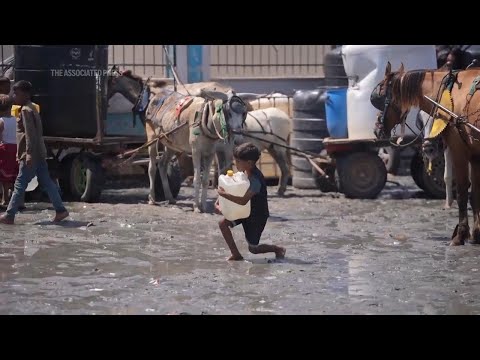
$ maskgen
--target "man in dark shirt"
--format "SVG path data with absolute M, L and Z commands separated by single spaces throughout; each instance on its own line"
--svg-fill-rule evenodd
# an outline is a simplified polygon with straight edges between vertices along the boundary
M 226 193 L 222 187 L 219 187 L 218 194 L 228 200 L 240 205 L 246 205 L 251 199 L 251 212 L 248 218 L 236 220 L 232 222 L 224 218 L 218 224 L 232 255 L 227 260 L 244 260 L 235 243 L 230 228 L 242 224 L 248 245 L 249 251 L 254 254 L 259 254 L 271 252 L 275 253 L 277 258 L 283 258 L 287 249 L 275 245 L 263 244 L 258 245 L 269 215 L 267 195 L 267 189 L 264 177 L 260 170 L 255 166 L 260 157 L 260 152 L 252 143 L 244 143 L 236 148 L 234 152 L 235 165 L 238 171 L 244 171 L 248 176 L 250 183 L 250 187 L 243 197 L 236 196 Z M 222 212 L 217 201 L 215 205 L 218 212 Z

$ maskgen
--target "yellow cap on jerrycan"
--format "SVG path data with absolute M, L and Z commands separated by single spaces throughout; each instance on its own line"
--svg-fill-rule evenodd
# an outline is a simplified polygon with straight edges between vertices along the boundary
M 233 177 L 234 175 L 234 174 L 233 170 L 228 170 L 227 172 L 227 176 Z

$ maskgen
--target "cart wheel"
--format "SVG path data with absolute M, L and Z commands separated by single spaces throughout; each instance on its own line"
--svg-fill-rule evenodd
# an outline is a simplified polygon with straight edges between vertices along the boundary
M 104 171 L 98 159 L 92 155 L 88 154 L 76 154 L 72 155 L 69 155 L 62 161 L 63 173 L 60 179 L 60 186 L 67 197 L 75 201 L 90 202 L 95 202 L 99 200 L 105 181 Z
M 329 165 L 321 166 L 322 170 L 324 170 L 328 178 L 320 175 L 312 166 L 312 175 L 317 187 L 324 193 L 333 192 L 338 192 L 338 190 L 335 179 L 335 166 Z
M 180 191 L 181 185 L 183 181 L 180 168 L 178 161 L 175 156 L 170 162 L 167 171 L 167 175 L 171 192 L 173 197 L 176 199 Z M 155 195 L 157 201 L 165 201 L 165 196 L 164 192 L 161 178 L 158 170 L 157 169 L 155 180 Z
M 417 151 L 413 157 L 412 156 L 410 168 L 411 175 L 415 183 L 419 188 L 423 190 L 425 189 L 425 185 L 423 180 L 424 164 L 421 153 L 418 152 Z
M 376 153 L 368 152 L 358 152 L 349 155 L 338 157 L 336 161 L 338 173 L 339 187 L 347 198 L 372 199 L 376 198 L 383 189 L 386 183 L 387 177 L 387 172 L 384 163 Z
M 434 160 L 432 162 L 432 170 L 431 174 L 428 174 L 424 164 L 421 178 L 424 185 L 424 190 L 427 195 L 428 196 L 435 199 L 446 199 L 446 191 L 444 179 L 444 173 L 445 165 L 443 156 L 439 156 Z

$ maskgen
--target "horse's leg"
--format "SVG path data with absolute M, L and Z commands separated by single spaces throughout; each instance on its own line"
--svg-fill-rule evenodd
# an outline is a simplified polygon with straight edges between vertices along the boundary
M 157 155 L 156 144 L 155 144 L 148 146 L 149 158 L 148 174 L 149 176 L 150 190 L 148 198 L 148 203 L 151 205 L 155 205 L 156 198 L 155 193 L 155 182 L 157 167 Z
M 194 187 L 194 202 L 193 206 L 194 212 L 200 212 L 199 199 L 199 193 L 201 181 L 201 154 L 197 149 L 195 145 L 192 145 L 192 158 L 194 169 L 194 181 L 193 179 Z
M 459 222 L 453 233 L 450 245 L 464 245 L 465 240 L 469 238 L 470 234 L 468 222 L 468 212 L 467 210 L 469 181 L 468 160 L 463 152 L 454 153 L 452 147 L 452 158 L 455 164 L 454 169 L 457 192 L 457 201 L 459 209 Z
M 207 208 L 206 203 L 208 190 L 210 170 L 213 158 L 215 154 L 214 149 L 210 150 L 207 150 L 202 153 L 201 160 L 203 170 L 202 175 L 201 183 L 202 183 L 201 206 L 201 211 L 206 213 Z
M 172 195 L 171 190 L 169 184 L 167 172 L 168 166 L 175 153 L 174 151 L 166 147 L 164 152 L 160 159 L 158 164 L 158 168 L 160 176 L 162 183 L 163 191 L 164 189 L 165 200 L 167 200 L 169 204 L 175 204 L 176 202 Z
M 474 227 L 470 243 L 475 244 L 480 244 L 480 198 L 480 162 L 475 162 L 471 164 L 471 203 L 474 216 Z
M 151 205 L 155 205 L 156 198 L 155 193 L 155 183 L 157 167 L 157 149 L 156 142 L 148 147 L 149 159 L 148 173 L 149 177 L 150 190 L 148 198 L 148 203 Z M 156 135 L 155 130 L 153 124 L 148 120 L 145 125 L 145 129 L 147 138 L 147 142 L 153 140 Z
M 449 148 L 447 147 L 444 152 L 445 167 L 444 172 L 444 180 L 446 188 L 446 197 L 445 208 L 451 208 L 451 207 L 453 203 L 453 180 L 452 175 L 453 169 L 452 158 L 451 153 Z
M 218 169 L 219 175 L 224 174 L 226 174 L 227 170 L 228 170 L 232 169 L 233 163 L 233 146 L 230 142 L 225 144 L 221 144 L 218 148 L 217 152 L 216 152 L 218 164 Z
M 280 169 L 281 173 L 280 172 L 279 183 L 277 193 L 280 196 L 284 196 L 287 187 L 289 174 L 289 169 L 288 162 L 287 153 L 286 149 L 281 148 L 274 146 L 268 149 L 269 153 L 276 162 Z

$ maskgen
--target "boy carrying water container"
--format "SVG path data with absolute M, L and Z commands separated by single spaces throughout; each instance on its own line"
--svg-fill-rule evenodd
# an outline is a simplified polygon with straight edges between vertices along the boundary
M 232 233 L 230 229 L 242 223 L 249 251 L 254 254 L 259 254 L 273 252 L 277 258 L 284 258 L 286 249 L 280 246 L 265 244 L 259 244 L 260 239 L 269 215 L 269 211 L 267 197 L 267 189 L 263 173 L 255 166 L 260 157 L 260 152 L 252 143 L 245 143 L 235 148 L 234 157 L 237 170 L 245 172 L 249 179 L 250 183 L 250 187 L 242 197 L 229 194 L 220 186 L 217 191 L 219 195 L 239 205 L 245 205 L 251 200 L 251 212 L 248 218 L 231 221 L 224 218 L 219 222 L 220 229 L 231 252 L 231 256 L 227 260 L 244 260 L 235 244 Z M 218 199 L 214 207 L 220 214 L 221 212 Z

